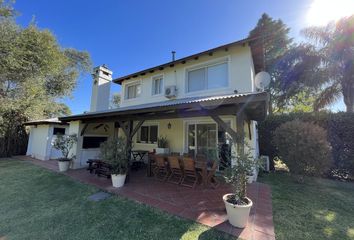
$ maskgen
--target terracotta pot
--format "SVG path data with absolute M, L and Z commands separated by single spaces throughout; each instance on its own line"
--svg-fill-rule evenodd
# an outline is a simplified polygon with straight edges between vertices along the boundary
M 235 205 L 227 201 L 228 197 L 234 194 L 225 194 L 223 197 L 223 201 L 224 201 L 227 213 L 228 219 L 230 224 L 238 228 L 244 228 L 247 224 L 248 219 L 250 211 L 251 208 L 253 204 L 251 200 L 248 197 L 249 204 L 245 205 Z

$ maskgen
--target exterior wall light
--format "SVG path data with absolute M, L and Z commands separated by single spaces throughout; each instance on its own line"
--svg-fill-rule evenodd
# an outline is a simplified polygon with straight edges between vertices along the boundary
M 167 126 L 169 130 L 170 129 L 171 129 L 172 126 L 170 122 L 169 122 Z

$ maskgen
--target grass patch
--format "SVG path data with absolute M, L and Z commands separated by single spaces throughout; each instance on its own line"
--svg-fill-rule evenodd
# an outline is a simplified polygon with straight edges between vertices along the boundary
M 297 183 L 293 177 L 287 173 L 273 173 L 262 176 L 259 180 L 271 185 L 272 191 L 273 213 L 274 223 L 275 227 L 276 239 L 284 239 L 288 240 L 295 239 L 354 239 L 354 184 L 319 178 L 305 178 L 305 184 Z
M 186 240 L 195 239 L 232 239 L 229 235 L 223 233 L 194 222 L 176 217 L 163 212 L 116 196 L 113 196 L 103 201 L 97 202 L 88 201 L 87 197 L 100 190 L 94 187 L 77 182 L 68 177 L 25 162 L 11 159 L 0 159 L 0 240 L 3 236 L 6 240 L 27 239 L 117 239 L 182 239 Z

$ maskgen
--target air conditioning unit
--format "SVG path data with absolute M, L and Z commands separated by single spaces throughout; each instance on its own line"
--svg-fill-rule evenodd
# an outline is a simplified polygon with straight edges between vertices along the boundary
M 260 156 L 262 166 L 264 171 L 269 172 L 270 170 L 270 163 L 269 156 L 261 155 L 263 156 Z
M 177 93 L 177 89 L 176 86 L 167 86 L 165 89 L 165 97 L 168 98 L 172 98 L 176 97 Z

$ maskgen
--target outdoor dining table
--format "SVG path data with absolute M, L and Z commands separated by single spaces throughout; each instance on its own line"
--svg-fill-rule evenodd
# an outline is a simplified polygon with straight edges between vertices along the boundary
M 149 153 L 149 151 L 143 150 L 132 150 L 132 152 L 131 150 L 134 161 L 142 161 L 145 156 L 145 155 Z

